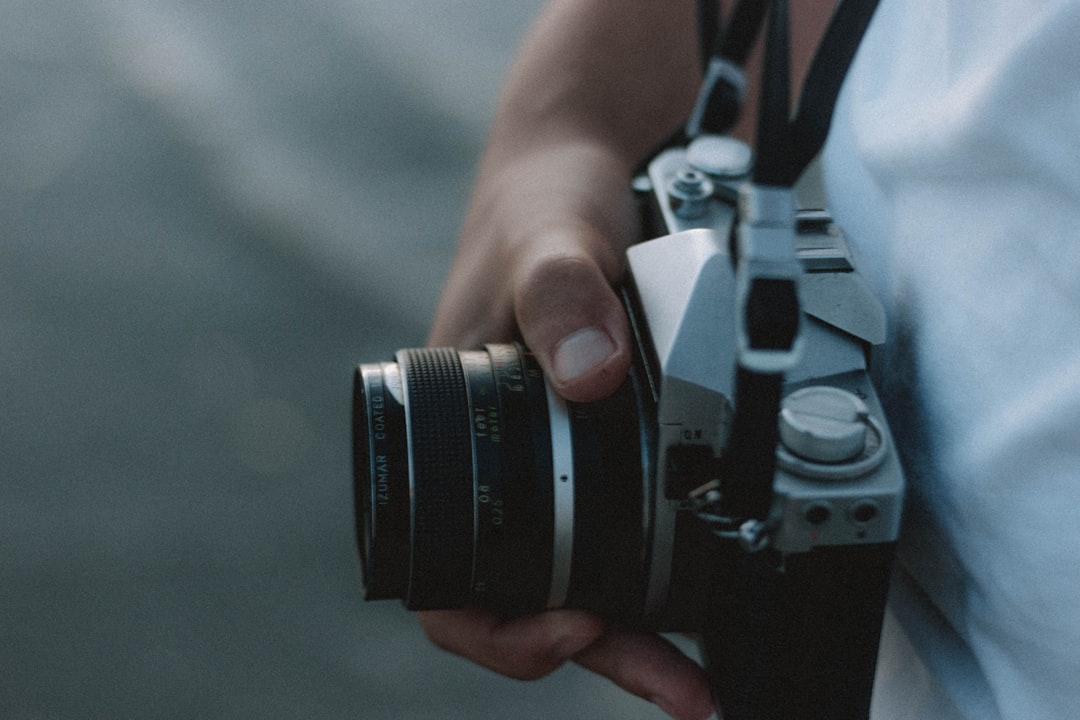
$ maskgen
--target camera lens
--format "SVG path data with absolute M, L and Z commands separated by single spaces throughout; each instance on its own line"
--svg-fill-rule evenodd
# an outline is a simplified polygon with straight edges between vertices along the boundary
M 500 344 L 477 351 L 411 349 L 398 351 L 395 362 L 360 365 L 355 376 L 353 414 L 354 471 L 358 535 L 366 599 L 401 598 L 410 610 L 445 609 L 479 604 L 512 615 L 560 606 L 587 607 L 615 617 L 640 615 L 653 497 L 650 451 L 653 447 L 650 398 L 634 375 L 607 401 L 588 404 L 564 403 L 548 386 L 534 357 L 518 344 Z

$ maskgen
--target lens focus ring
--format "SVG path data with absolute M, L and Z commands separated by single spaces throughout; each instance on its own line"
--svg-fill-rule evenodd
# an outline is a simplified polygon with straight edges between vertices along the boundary
M 449 349 L 411 349 L 400 351 L 396 357 L 403 372 L 408 414 L 407 420 L 412 473 L 410 490 L 413 495 L 412 553 L 406 607 L 415 610 L 452 607 L 468 594 L 471 575 L 471 552 L 474 528 L 471 441 L 464 375 L 456 351 Z

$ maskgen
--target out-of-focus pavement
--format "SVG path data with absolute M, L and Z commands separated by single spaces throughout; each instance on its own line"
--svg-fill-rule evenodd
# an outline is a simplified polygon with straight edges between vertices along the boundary
M 348 431 L 351 366 L 421 343 L 449 262 L 475 162 L 509 57 L 540 2 L 392 0 L 0 0 L 0 557 L 0 717 L 9 720 L 116 718 L 658 718 L 661 713 L 572 667 L 533 685 L 505 680 L 432 648 L 399 605 L 361 603 L 352 521 Z

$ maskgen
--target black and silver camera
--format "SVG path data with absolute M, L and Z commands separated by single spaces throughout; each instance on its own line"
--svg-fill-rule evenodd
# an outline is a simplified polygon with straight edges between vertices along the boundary
M 566 606 L 594 610 L 614 622 L 651 630 L 700 632 L 719 703 L 728 718 L 853 718 L 866 716 L 893 546 L 898 534 L 904 478 L 867 369 L 870 347 L 884 340 L 884 314 L 854 268 L 843 235 L 823 211 L 796 211 L 791 191 L 748 184 L 751 150 L 728 136 L 702 136 L 688 146 L 662 151 L 635 182 L 645 218 L 662 237 L 630 247 L 622 293 L 638 341 L 631 376 L 611 398 L 591 404 L 566 403 L 551 390 L 529 351 L 517 344 L 490 345 L 481 350 L 411 349 L 398 351 L 394 362 L 358 366 L 353 408 L 356 505 L 366 599 L 399 598 L 412 610 L 484 606 L 512 615 Z M 737 397 L 740 373 L 748 366 L 777 381 L 781 406 Z M 802 308 L 794 328 L 759 322 L 753 294 L 764 288 L 764 308 L 796 301 Z M 748 481 L 738 460 L 743 444 L 766 446 L 767 486 Z M 752 420 L 740 421 L 740 403 L 766 418 L 761 440 Z M 795 249 L 789 258 L 770 249 L 786 244 Z M 738 262 L 755 264 L 748 281 Z
M 358 531 L 366 599 L 399 598 L 412 610 L 483 606 L 510 615 L 563 607 L 584 608 L 636 629 L 698 632 L 717 704 L 728 720 L 866 720 L 889 575 L 900 524 L 904 476 L 868 371 L 872 347 L 885 341 L 884 312 L 855 269 L 845 238 L 823 209 L 797 210 L 792 185 L 825 140 L 840 82 L 877 3 L 872 0 L 842 1 L 807 78 L 797 115 L 789 114 L 787 1 L 739 0 L 729 33 L 722 33 L 687 133 L 694 139 L 659 152 L 634 182 L 648 241 L 629 248 L 622 294 L 637 342 L 630 376 L 613 396 L 592 404 L 565 403 L 547 384 L 534 358 L 519 344 L 489 345 L 483 349 L 401 349 L 393 362 L 360 365 L 355 377 L 353 434 Z M 724 102 L 738 102 L 738 67 L 768 6 L 769 23 L 756 153 L 730 136 L 702 132 L 731 121 Z

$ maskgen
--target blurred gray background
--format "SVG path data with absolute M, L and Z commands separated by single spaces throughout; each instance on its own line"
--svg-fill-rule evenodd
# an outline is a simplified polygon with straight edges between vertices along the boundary
M 430 647 L 398 603 L 361 603 L 350 502 L 349 401 L 352 365 L 422 343 L 452 252 L 474 167 L 507 63 L 540 1 L 427 0 L 0 0 L 0 716 L 6 720 L 70 718 L 658 718 L 661 713 L 572 667 L 534 685 L 502 679 Z

